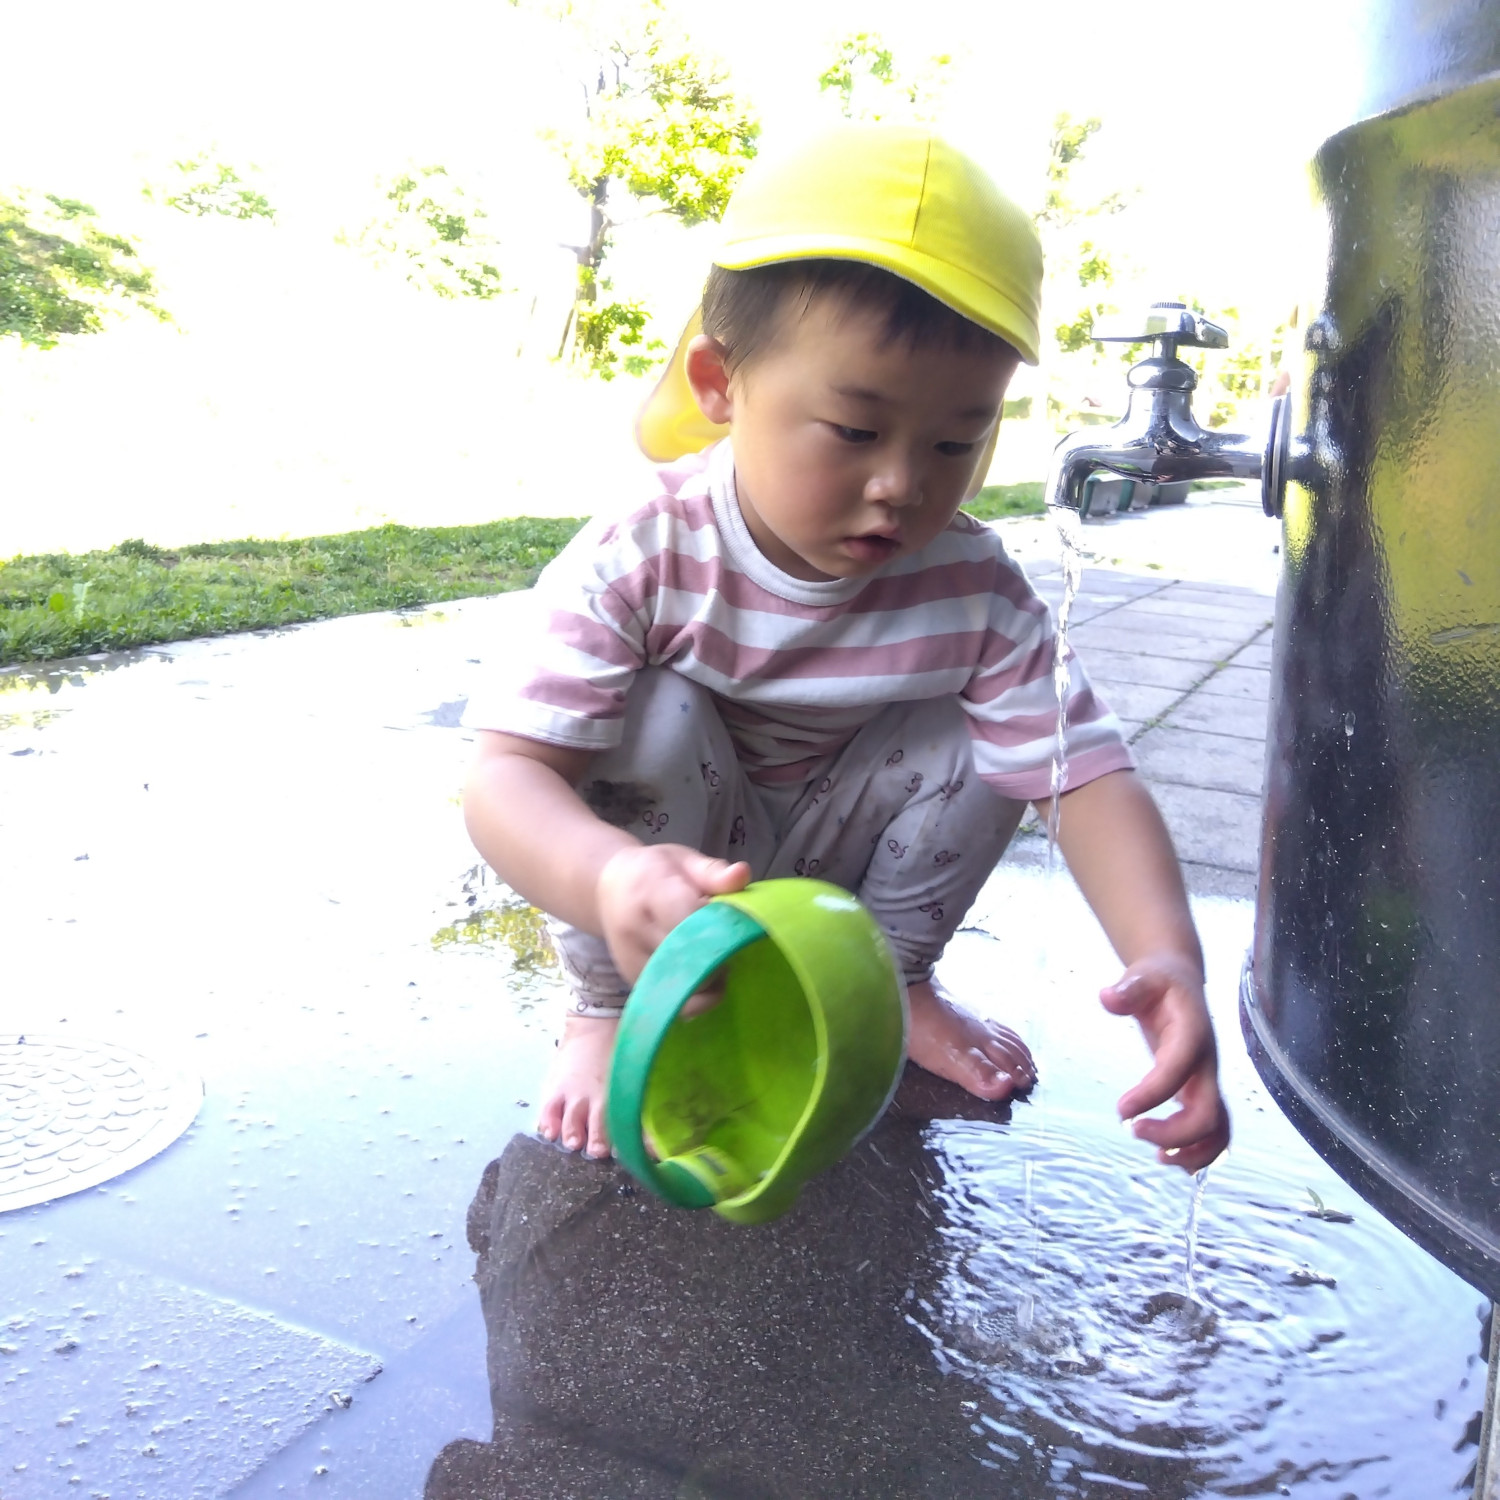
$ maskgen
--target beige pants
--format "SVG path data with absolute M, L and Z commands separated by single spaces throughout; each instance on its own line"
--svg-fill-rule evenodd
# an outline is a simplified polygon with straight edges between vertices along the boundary
M 1023 804 L 1000 798 L 975 773 L 965 715 L 953 697 L 893 704 L 879 713 L 830 762 L 824 774 L 796 788 L 762 788 L 750 783 L 711 693 L 667 668 L 642 670 L 629 691 L 622 746 L 595 758 L 578 791 L 603 820 L 630 831 L 645 844 L 677 843 L 726 860 L 747 860 L 756 879 L 805 875 L 834 883 L 856 894 L 880 923 L 911 984 L 926 979 L 1019 825 Z M 570 987 L 572 1010 L 581 1015 L 617 1016 L 630 989 L 613 965 L 604 940 L 552 919 L 548 926 Z

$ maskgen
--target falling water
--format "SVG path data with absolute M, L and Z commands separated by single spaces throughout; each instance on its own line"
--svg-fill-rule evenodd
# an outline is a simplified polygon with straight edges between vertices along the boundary
M 1209 1168 L 1205 1167 L 1197 1172 L 1190 1207 L 1185 1235 L 1185 1292 L 1188 1298 L 1196 1302 L 1195 1267 L 1199 1230 L 1200 1211 L 1208 1180 Z
M 1057 700 L 1057 726 L 1051 778 L 1051 800 L 1048 818 L 1048 870 L 1054 869 L 1060 821 L 1061 795 L 1067 786 L 1067 707 L 1071 690 L 1071 672 L 1067 636 L 1071 611 L 1082 581 L 1083 557 L 1081 542 L 1081 520 L 1077 512 L 1067 507 L 1057 507 L 1052 510 L 1061 545 L 1064 591 L 1058 608 L 1053 668 L 1054 687 Z
M 1057 613 L 1053 668 L 1053 680 L 1057 703 L 1057 726 L 1051 773 L 1051 799 L 1047 821 L 1048 852 L 1047 869 L 1049 879 L 1055 876 L 1057 843 L 1060 824 L 1060 798 L 1067 785 L 1067 707 L 1071 690 L 1071 671 L 1068 653 L 1067 632 L 1072 608 L 1082 581 L 1081 521 L 1077 513 L 1064 507 L 1052 510 L 1061 543 L 1064 589 Z M 1029 1155 L 1024 1164 L 1024 1197 L 1028 1231 L 1027 1276 L 1017 1304 L 1016 1322 L 1019 1332 L 1028 1333 L 1035 1321 L 1041 1229 L 1033 1182 L 1035 1162 Z M 1048 1133 L 1047 1096 L 1044 1088 L 1032 1095 L 1037 1112 L 1037 1145 L 1045 1147 Z M 1040 1051 L 1044 1037 L 1038 1032 L 1032 1036 Z
M 1029 1156 L 1023 1163 L 1023 1210 L 1029 1227 L 1029 1245 L 1026 1261 L 1027 1266 L 1026 1289 L 1022 1292 L 1017 1305 L 1016 1323 L 1019 1331 L 1025 1333 L 1031 1329 L 1035 1321 L 1037 1262 L 1040 1245 L 1040 1220 L 1033 1188 L 1034 1162 Z

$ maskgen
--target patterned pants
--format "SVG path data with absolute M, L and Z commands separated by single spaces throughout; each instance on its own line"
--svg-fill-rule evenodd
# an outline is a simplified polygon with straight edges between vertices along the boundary
M 763 788 L 750 783 L 710 692 L 666 668 L 640 671 L 629 693 L 622 746 L 597 756 L 577 790 L 596 815 L 649 844 L 679 843 L 716 857 L 749 862 L 755 879 L 809 875 L 856 893 L 883 928 L 910 984 L 925 980 L 1012 837 L 1025 806 L 993 793 L 975 773 L 965 715 L 952 697 L 894 704 L 881 711 L 834 757 L 823 776 L 792 788 Z M 572 992 L 571 1009 L 580 1015 L 617 1016 L 629 991 L 601 939 L 553 919 L 547 924 Z

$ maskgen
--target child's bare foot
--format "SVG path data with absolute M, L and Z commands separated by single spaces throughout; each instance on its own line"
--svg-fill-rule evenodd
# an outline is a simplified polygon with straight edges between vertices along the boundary
M 982 1099 L 999 1101 L 1030 1088 L 1036 1080 L 1035 1064 L 1028 1049 L 1017 1033 L 995 1022 L 983 1020 L 953 1003 L 932 980 L 909 986 L 911 1021 L 908 1056 L 918 1065 L 961 1086 Z
M 544 1139 L 558 1142 L 570 1150 L 584 1149 L 590 1157 L 608 1157 L 611 1149 L 604 1120 L 605 1099 L 611 1059 L 619 1024 L 614 1018 L 569 1015 L 566 1019 L 555 1057 L 543 1083 L 543 1095 L 536 1128 Z

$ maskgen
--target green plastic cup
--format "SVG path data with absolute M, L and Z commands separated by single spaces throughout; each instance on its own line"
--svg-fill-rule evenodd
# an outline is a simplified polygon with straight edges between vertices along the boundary
M 652 954 L 625 1006 L 613 1055 L 606 1119 L 616 1156 L 638 1180 L 668 1201 L 686 1208 L 709 1208 L 738 1223 L 760 1223 L 791 1208 L 805 1180 L 836 1162 L 884 1112 L 899 1079 L 907 1041 L 907 1001 L 900 968 L 874 919 L 849 892 L 818 880 L 786 879 L 754 883 L 741 892 L 715 898 L 678 925 Z M 722 967 L 723 998 L 697 1015 L 680 1015 L 688 1000 Z

